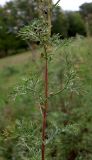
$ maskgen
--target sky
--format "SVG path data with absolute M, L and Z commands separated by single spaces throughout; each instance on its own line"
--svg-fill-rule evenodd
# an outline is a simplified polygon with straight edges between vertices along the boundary
M 61 2 L 59 3 L 63 10 L 74 10 L 72 11 L 77 10 L 78 10 L 80 5 L 86 2 L 92 2 L 92 0 L 61 0 Z M 11 1 L 9 0 L 0 0 L 0 4 L 2 5 L 5 4 L 6 1 Z M 58 0 L 53 0 L 55 2 Z

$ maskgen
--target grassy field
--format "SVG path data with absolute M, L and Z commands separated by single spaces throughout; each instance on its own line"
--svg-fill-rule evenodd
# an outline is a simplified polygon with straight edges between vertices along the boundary
M 91 127 L 92 121 L 92 38 L 83 38 L 77 37 L 77 38 L 63 41 L 56 51 L 54 48 L 52 61 L 49 64 L 49 80 L 51 84 L 52 88 L 51 87 L 50 92 L 54 91 L 54 92 L 58 90 L 63 84 L 67 80 L 63 78 L 68 70 L 70 73 L 69 64 L 72 72 L 76 70 L 76 84 L 74 79 L 69 85 L 66 91 L 62 94 L 51 99 L 49 103 L 50 108 L 49 111 L 50 113 L 48 117 L 48 123 L 53 126 L 57 128 L 64 128 L 65 135 L 63 134 L 55 136 L 54 141 L 52 139 L 52 143 L 49 144 L 47 152 L 47 160 L 92 160 L 92 125 Z M 32 59 L 31 52 L 27 52 L 22 54 L 2 59 L 0 59 L 0 106 L 1 110 L 0 115 L 1 122 L 0 127 L 1 131 L 0 132 L 0 141 L 1 145 L 0 152 L 1 160 L 12 160 L 12 157 L 18 160 L 22 160 L 20 153 L 23 154 L 22 151 L 25 146 L 21 146 L 20 150 L 16 149 L 13 145 L 17 142 L 14 137 L 17 131 L 22 137 L 22 127 L 21 131 L 17 130 L 15 126 L 16 126 L 16 121 L 23 119 L 27 122 L 30 120 L 36 119 L 41 122 L 39 115 L 40 115 L 39 109 L 37 109 L 38 115 L 31 117 L 34 112 L 34 104 L 32 101 L 32 94 L 28 93 L 26 96 L 19 99 L 15 102 L 12 99 L 11 93 L 14 87 L 22 83 L 22 79 L 26 77 L 30 77 L 36 73 L 41 72 L 41 77 L 43 74 L 43 63 L 41 59 L 39 60 L 37 55 L 37 60 L 34 64 L 31 59 Z M 32 154 L 24 154 L 26 156 L 25 160 Z M 15 156 L 15 153 L 19 153 L 19 157 Z M 29 134 L 25 130 L 24 135 Z M 66 65 L 66 63 L 67 57 L 69 59 Z M 22 126 L 26 126 L 25 122 Z M 9 141 L 9 145 L 5 144 Z M 33 158 L 29 159 L 27 160 L 33 160 Z M 32 147 L 28 142 L 27 144 Z M 11 150 L 12 147 L 15 150 Z M 41 160 L 39 158 L 35 160 Z M 32 143 L 35 142 L 33 139 Z M 30 129 L 30 127 L 26 129 Z M 68 63 L 68 69 L 67 67 Z
M 31 74 L 34 66 L 35 66 L 32 61 L 32 58 L 31 51 L 25 53 L 13 56 L 6 58 L 1 59 L 0 62 L 0 87 L 6 94 L 6 90 L 9 90 L 9 86 L 10 87 L 17 84 L 16 83 L 21 79 L 21 77 L 25 76 L 25 74 L 30 75 L 30 72 Z M 58 53 L 54 53 L 54 58 L 52 66 L 50 64 L 51 68 L 53 65 L 57 65 L 58 66 L 60 59 L 62 59 L 64 52 L 74 55 L 76 60 L 75 65 L 76 68 L 78 68 L 78 71 L 81 72 L 80 75 L 83 74 L 83 76 L 84 76 L 89 79 L 91 78 L 91 71 L 92 65 L 91 61 L 92 55 L 92 39 L 81 39 L 77 40 L 74 40 L 72 43 L 70 42 L 66 50 L 65 49 L 64 43 L 56 52 Z M 54 67 L 53 70 L 55 69 Z

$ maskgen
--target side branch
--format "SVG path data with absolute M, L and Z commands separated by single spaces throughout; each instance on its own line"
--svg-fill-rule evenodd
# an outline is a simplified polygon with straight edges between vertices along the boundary
M 61 93 L 65 90 L 66 90 L 69 83 L 72 79 L 72 75 L 70 75 L 69 78 L 66 83 L 63 89 L 60 90 L 55 93 L 53 93 L 50 95 L 49 95 L 48 99 L 49 99 Z
M 59 3 L 61 0 L 58 0 L 54 5 L 55 8 Z

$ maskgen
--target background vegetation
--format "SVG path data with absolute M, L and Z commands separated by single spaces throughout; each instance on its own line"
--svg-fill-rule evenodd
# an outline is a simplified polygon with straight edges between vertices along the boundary
M 86 3 L 81 6 L 79 12 L 71 12 L 63 11 L 59 6 L 53 9 L 52 22 L 52 35 L 55 33 L 60 33 L 60 42 L 56 41 L 53 47 L 53 50 L 49 49 L 48 66 L 49 64 L 49 105 L 47 117 L 46 144 L 46 160 L 92 160 L 92 93 L 92 76 L 91 72 L 92 64 L 92 27 L 91 23 L 92 9 L 92 3 L 88 4 Z M 3 57 L 8 56 L 8 57 L 0 59 L 0 126 L 0 160 L 41 160 L 41 150 L 42 110 L 41 106 L 43 106 L 43 74 L 44 66 L 42 49 L 39 45 L 39 41 L 35 42 L 23 41 L 17 36 L 19 29 L 25 25 L 30 23 L 33 19 L 38 17 L 38 10 L 36 1 L 24 0 L 15 0 L 7 3 L 2 7 L 0 7 L 0 56 Z M 58 89 L 62 89 L 62 93 L 57 94 L 53 96 L 53 93 L 57 93 Z M 13 56 L 9 56 L 20 52 L 22 53 Z
M 24 50 L 26 50 L 30 48 L 34 48 L 34 46 L 32 42 L 25 42 L 20 39 L 17 37 L 17 33 L 21 27 L 30 23 L 33 19 L 38 17 L 38 13 L 37 0 L 35 1 L 36 0 L 29 1 L 31 0 L 23 0 L 17 1 L 19 0 L 12 0 L 14 1 L 7 2 L 4 6 L 0 6 L 0 57 L 2 57 L 10 55 L 15 54 Z M 84 36 L 88 35 L 88 36 L 92 35 L 92 3 L 86 3 L 80 6 L 80 10 L 76 12 L 74 12 L 68 11 L 70 12 L 64 11 L 60 8 L 62 7 L 57 6 L 57 7 L 53 9 L 52 20 L 52 34 L 59 33 L 61 36 L 61 38 L 73 37 L 77 35 L 75 34 L 79 34 Z
M 91 143 L 92 135 L 92 111 L 91 106 L 92 96 L 91 92 L 92 88 L 92 81 L 91 68 L 92 64 L 91 62 L 92 54 L 91 56 L 92 48 L 92 38 L 87 39 L 85 38 L 77 37 L 69 40 L 62 41 L 62 45 L 59 46 L 57 50 L 53 52 L 53 63 L 49 63 L 49 80 L 52 87 L 54 83 L 53 91 L 58 90 L 59 86 L 62 86 L 64 81 L 67 68 L 66 58 L 68 55 L 68 74 L 69 72 L 69 64 L 71 67 L 71 72 L 74 74 L 76 71 L 76 76 L 67 87 L 67 88 L 63 93 L 51 98 L 49 101 L 48 130 L 48 136 L 46 141 L 48 150 L 46 151 L 47 159 L 64 160 L 81 160 L 79 159 L 87 160 L 91 160 L 92 156 L 92 141 Z M 41 114 L 39 111 L 39 107 L 37 104 L 37 99 L 35 102 L 33 92 L 27 89 L 34 84 L 32 84 L 32 79 L 37 80 L 37 77 L 39 77 L 39 81 L 37 87 L 40 94 L 42 89 L 41 84 L 40 72 L 41 74 L 42 70 L 42 61 L 38 62 L 34 65 L 32 61 L 30 52 L 22 54 L 0 60 L 0 117 L 0 156 L 1 160 L 13 159 L 20 160 L 26 159 L 35 160 L 41 159 L 40 154 L 41 139 L 40 141 L 41 133 Z M 36 54 L 38 55 L 39 51 L 37 49 Z M 73 66 L 70 65 L 72 61 Z

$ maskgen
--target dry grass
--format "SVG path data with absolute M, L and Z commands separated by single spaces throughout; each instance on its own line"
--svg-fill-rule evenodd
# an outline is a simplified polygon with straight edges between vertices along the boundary
M 12 56 L 5 58 L 1 59 L 0 62 L 0 69 L 4 68 L 8 66 L 13 66 L 18 65 L 25 64 L 30 61 L 31 61 L 31 53 L 29 50 L 28 52 L 24 52 L 24 53 L 13 56 Z

